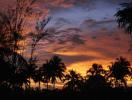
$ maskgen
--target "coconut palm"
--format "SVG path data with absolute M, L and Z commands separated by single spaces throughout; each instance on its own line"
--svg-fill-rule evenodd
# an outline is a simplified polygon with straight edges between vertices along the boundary
M 10 86 L 13 87 L 15 86 L 22 87 L 23 84 L 27 84 L 28 80 L 27 82 L 27 61 L 19 54 L 15 52 L 14 52 L 8 48 L 0 48 L 0 62 L 2 66 L 1 69 L 1 79 L 3 76 L 4 80 L 6 77 L 8 81 L 7 81 Z M 16 58 L 15 64 L 14 64 L 12 59 L 13 57 L 11 56 L 15 56 Z M 8 75 L 5 75 L 6 74 Z
M 9 80 L 10 79 L 12 74 L 12 70 L 11 65 L 9 61 L 6 61 L 4 57 L 6 56 L 1 53 L 4 52 L 0 50 L 0 67 L 1 65 L 0 70 L 0 85 L 4 84 L 2 83 L 8 84 Z M 3 49 L 2 48 L 2 50 L 3 50 Z
M 14 88 L 14 86 L 21 87 L 22 87 L 23 84 L 26 84 L 27 85 L 29 81 L 27 80 L 28 76 L 28 72 L 27 68 L 28 64 L 27 61 L 23 58 L 24 57 L 18 54 L 19 53 L 15 53 L 12 55 L 9 56 L 14 56 L 16 57 L 15 65 L 12 60 L 13 59 L 9 60 L 11 62 L 12 74 L 12 79 L 11 77 L 10 82 Z M 9 57 L 11 58 L 13 57 Z
M 93 64 L 91 68 L 87 71 L 87 75 L 91 74 L 89 75 L 93 76 L 100 74 L 103 74 L 105 72 L 102 66 L 103 65 L 98 64 L 94 63 L 96 64 Z
M 39 89 L 41 89 L 41 82 L 43 82 L 43 73 L 41 68 L 36 69 L 33 74 L 33 75 L 32 79 L 33 77 L 34 82 L 38 82 L 39 84 Z
M 92 66 L 87 72 L 85 83 L 86 90 L 87 88 L 90 89 L 94 89 L 92 90 L 96 89 L 98 90 L 101 89 L 106 88 L 107 84 L 107 82 L 105 78 L 105 73 L 107 72 L 103 69 L 102 65 L 98 64 L 94 63 L 96 64 L 93 64 Z
M 126 88 L 127 87 L 126 78 L 126 77 L 131 76 L 132 72 L 132 70 L 130 66 L 130 62 L 125 59 L 126 58 L 120 57 L 119 59 L 118 57 L 114 63 L 113 62 L 110 68 L 110 72 L 109 77 L 112 78 L 112 77 L 115 78 L 115 86 L 117 87 L 123 84 Z
M 43 64 L 43 71 L 45 79 L 47 82 L 47 89 L 48 87 L 48 82 L 51 82 L 52 83 L 54 88 L 55 88 L 55 84 L 57 80 L 58 79 L 63 80 L 61 79 L 65 76 L 64 75 L 66 68 L 65 64 L 62 62 L 61 58 L 60 58 L 57 56 L 53 56 L 50 60 L 45 63 L 47 64 Z
M 70 70 L 69 72 L 70 73 L 66 75 L 64 80 L 65 82 L 65 84 L 63 88 L 66 89 L 73 91 L 80 91 L 80 90 L 82 87 L 83 83 L 83 79 L 81 75 L 75 71 L 74 70 Z
M 45 62 L 42 66 L 42 70 L 44 78 L 44 82 L 46 82 L 47 84 L 47 91 L 48 89 L 48 84 L 50 82 L 50 78 L 52 74 L 51 71 L 52 70 L 51 67 L 52 69 L 51 64 L 48 59 L 46 62 L 46 64 Z
M 50 18 L 47 19 L 45 19 L 39 22 L 38 21 L 35 28 L 35 32 L 32 32 L 28 34 L 28 36 L 31 40 L 31 45 L 30 43 L 31 47 L 31 51 L 29 61 L 28 60 L 29 64 L 28 68 L 29 70 L 29 81 L 30 81 L 32 77 L 32 72 L 33 74 L 36 67 L 37 58 L 34 54 L 38 45 L 38 44 L 41 40 L 47 36 L 47 34 L 48 34 L 46 29 L 45 28 L 48 23 L 50 20 Z M 30 84 L 29 85 L 30 87 Z
M 55 89 L 55 84 L 57 80 L 57 78 L 61 80 L 63 80 L 61 79 L 65 76 L 64 75 L 66 68 L 65 64 L 62 62 L 61 58 L 60 58 L 57 56 L 53 56 L 50 61 L 51 67 L 52 67 L 51 70 L 51 78 L 50 76 L 51 83 L 53 83 Z
M 123 3 L 122 6 L 124 8 L 121 9 L 116 13 L 117 21 L 119 25 L 119 27 L 124 28 L 126 32 L 131 34 L 132 32 L 132 12 L 131 14 L 132 10 L 132 2 L 130 3 Z

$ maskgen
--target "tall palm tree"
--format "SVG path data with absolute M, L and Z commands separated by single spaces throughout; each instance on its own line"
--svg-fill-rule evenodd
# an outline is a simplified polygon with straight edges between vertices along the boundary
M 14 52 L 8 48 L 0 48 L 0 58 L 1 70 L 0 74 L 1 72 L 1 78 L 3 77 L 4 79 L 7 78 L 7 80 L 5 80 L 5 82 L 7 81 L 8 85 L 10 85 L 10 87 L 16 87 L 14 86 L 21 87 L 22 87 L 23 84 L 27 84 L 28 83 L 27 78 L 27 68 L 26 70 L 27 66 L 27 62 L 23 57 L 23 56 L 15 52 Z M 13 57 L 11 56 L 15 56 L 16 58 L 16 63 L 14 64 L 12 60 Z
M 46 63 L 43 64 L 42 69 L 42 73 L 44 77 L 44 80 L 43 81 L 47 83 L 47 91 L 48 89 L 48 85 L 49 87 L 48 83 L 50 82 L 50 78 L 52 74 L 51 71 L 52 70 L 51 67 L 52 69 L 51 64 L 48 59 L 46 62 Z
M 105 75 L 106 71 L 103 69 L 102 65 L 98 64 L 94 63 L 96 64 L 93 64 L 91 68 L 87 71 L 87 73 L 85 81 L 85 85 L 86 89 L 89 88 L 90 89 L 94 89 L 92 90 L 96 89 L 98 90 L 101 89 L 106 88 L 107 84 L 105 77 Z
M 12 73 L 11 63 L 8 61 L 6 61 L 5 56 L 5 54 L 3 54 L 3 50 L 4 50 L 6 49 L 1 49 L 0 47 L 0 85 L 4 84 L 2 83 L 8 84 L 9 81 L 11 77 Z M 1 52 L 1 50 L 2 50 L 2 51 Z
M 125 59 L 126 58 L 121 57 L 119 58 L 117 58 L 115 62 L 111 64 L 113 65 L 110 67 L 110 73 L 108 77 L 111 77 L 109 78 L 114 77 L 115 79 L 115 86 L 120 86 L 120 83 L 122 86 L 122 84 L 126 87 L 127 87 L 126 78 L 124 77 L 131 76 L 132 72 L 132 68 L 130 66 L 130 62 Z
M 11 82 L 12 86 L 22 87 L 23 84 L 27 84 L 26 85 L 28 84 L 28 79 L 27 81 L 28 75 L 27 67 L 28 65 L 27 61 L 23 58 L 24 57 L 18 54 L 19 53 L 15 53 L 12 55 L 10 56 L 15 56 L 16 58 L 16 63 L 14 64 L 13 65 L 12 61 L 8 60 L 11 62 L 12 72 L 12 78 L 10 80 L 10 84 Z
M 43 70 L 45 78 L 47 82 L 47 89 L 48 87 L 48 82 L 50 82 L 54 85 L 53 86 L 55 90 L 55 84 L 57 80 L 58 79 L 63 80 L 61 79 L 65 76 L 64 75 L 66 68 L 65 64 L 62 62 L 61 58 L 60 58 L 57 56 L 53 56 L 50 60 L 46 62 L 47 63 L 43 65 Z
M 57 56 L 53 56 L 50 61 L 51 67 L 52 67 L 51 70 L 51 78 L 50 76 L 51 83 L 53 83 L 55 89 L 55 84 L 57 80 L 57 78 L 61 80 L 63 80 L 61 79 L 65 76 L 64 75 L 66 68 L 65 64 L 62 62 L 61 58 L 60 58 Z
M 63 88 L 66 89 L 73 91 L 80 91 L 80 90 L 82 87 L 83 83 L 83 79 L 81 75 L 75 71 L 74 70 L 70 70 L 69 72 L 70 73 L 66 75 L 64 80 L 65 82 L 65 84 Z
M 117 21 L 119 25 L 119 27 L 124 28 L 127 33 L 132 34 L 132 12 L 131 14 L 132 10 L 132 2 L 130 3 L 123 3 L 122 6 L 124 8 L 121 9 L 116 13 Z
M 31 47 L 31 51 L 29 61 L 28 60 L 29 64 L 28 68 L 29 70 L 29 81 L 30 81 L 32 77 L 32 72 L 33 74 L 36 66 L 37 58 L 34 54 L 37 46 L 40 41 L 41 40 L 47 36 L 48 34 L 46 29 L 45 28 L 48 23 L 50 20 L 50 18 L 46 19 L 45 19 L 37 23 L 35 28 L 35 32 L 32 33 L 32 32 L 28 34 L 28 35 L 31 40 L 31 45 L 30 43 Z
M 31 80 L 34 76 L 35 72 L 36 67 L 37 68 L 36 64 L 35 64 L 31 63 L 33 64 L 28 64 L 27 69 L 26 67 L 27 71 L 27 76 L 29 83 L 29 89 L 31 86 Z
M 41 89 L 41 82 L 43 82 L 43 76 L 41 68 L 37 68 L 39 69 L 36 69 L 33 75 L 33 78 L 34 82 L 38 82 L 39 84 L 39 89 Z
M 102 66 L 103 65 L 98 64 L 94 63 L 96 64 L 93 64 L 91 68 L 87 71 L 87 75 L 89 75 L 89 74 L 93 76 L 100 74 L 103 74 L 105 72 Z

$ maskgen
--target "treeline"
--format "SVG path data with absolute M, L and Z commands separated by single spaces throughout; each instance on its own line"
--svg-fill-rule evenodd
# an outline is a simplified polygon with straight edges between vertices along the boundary
M 52 96 L 59 97 L 63 97 L 72 96 L 70 97 L 90 96 L 88 95 L 95 97 L 92 95 L 98 96 L 102 98 L 103 96 L 105 97 L 111 95 L 113 95 L 112 96 L 116 94 L 116 96 L 123 95 L 132 91 L 131 87 L 128 87 L 127 83 L 127 79 L 132 77 L 132 68 L 130 67 L 130 63 L 124 58 L 123 57 L 117 58 L 115 62 L 114 62 L 110 65 L 108 70 L 103 69 L 102 65 L 98 64 L 94 64 L 89 68 L 85 77 L 83 77 L 78 73 L 73 70 L 70 70 L 67 74 L 65 65 L 62 61 L 58 56 L 53 56 L 51 59 L 44 63 L 41 67 L 37 67 L 36 65 L 31 65 L 27 63 L 27 64 L 22 67 L 16 66 L 16 67 L 8 61 L 1 57 L 0 60 L 1 69 L 0 70 L 0 95 L 6 95 L 13 96 L 11 95 L 18 96 L 27 96 L 31 97 L 35 96 L 42 97 L 47 97 L 52 98 Z M 62 89 L 61 90 L 56 88 L 55 89 L 55 84 L 59 79 L 64 85 Z M 37 83 L 40 85 L 36 88 L 30 87 L 30 79 L 33 79 L 35 83 Z M 48 86 L 42 89 L 41 89 L 40 83 L 48 84 L 46 85 Z M 48 83 L 52 83 L 53 84 L 53 88 L 49 87 Z M 22 60 L 19 61 L 22 62 Z
M 47 89 L 49 89 L 48 86 L 49 86 L 48 83 L 52 83 L 53 85 L 53 89 L 55 89 L 55 83 L 59 80 L 64 83 L 64 85 L 63 89 L 68 89 L 72 91 L 79 91 L 83 88 L 96 89 L 101 89 L 107 87 L 113 87 L 111 88 L 120 87 L 127 88 L 127 79 L 130 79 L 132 74 L 132 69 L 129 62 L 125 58 L 121 57 L 116 59 L 116 61 L 111 64 L 113 65 L 110 65 L 108 70 L 103 69 L 102 65 L 98 64 L 93 64 L 91 68 L 87 71 L 87 73 L 85 77 L 83 77 L 78 73 L 73 70 L 70 70 L 67 74 L 66 70 L 66 66 L 58 56 L 54 56 L 49 60 L 48 60 L 40 67 L 36 66 L 38 65 L 28 63 L 23 57 L 19 55 L 16 55 L 18 61 L 16 66 L 5 58 L 6 58 L 5 54 L 2 55 L 0 52 L 0 63 L 1 67 L 0 72 L 0 85 L 3 86 L 3 85 L 8 87 L 11 88 L 23 88 L 28 89 L 26 88 L 31 88 L 30 83 L 32 81 L 30 81 L 32 78 L 35 83 L 39 83 L 39 87 L 37 88 L 41 89 L 40 83 L 46 83 L 47 85 Z M 1 52 L 5 51 L 3 48 Z M 22 64 L 22 66 L 19 65 Z

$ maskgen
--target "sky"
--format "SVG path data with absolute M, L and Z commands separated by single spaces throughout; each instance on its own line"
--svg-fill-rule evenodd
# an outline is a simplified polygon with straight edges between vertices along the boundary
M 119 29 L 116 21 L 115 14 L 120 8 L 120 4 L 125 2 L 129 2 L 132 0 L 38 0 L 36 3 L 35 8 L 42 11 L 44 15 L 46 13 L 47 16 L 51 16 L 51 21 L 48 23 L 47 28 L 48 28 L 50 33 L 54 36 L 48 40 L 49 41 L 43 39 L 39 44 L 36 51 L 36 54 L 41 62 L 39 63 L 43 63 L 46 59 L 48 59 L 54 55 L 56 55 L 60 56 L 65 63 L 68 69 L 73 69 L 82 74 L 83 75 L 85 75 L 86 71 L 94 63 L 102 64 L 105 68 L 109 65 L 118 57 L 122 56 L 126 58 L 130 61 L 132 61 L 132 58 L 131 53 L 129 50 L 130 42 L 131 40 L 129 36 L 125 34 L 125 32 L 121 29 Z M 12 3 L 13 5 L 14 0 L 0 0 L 0 6 L 3 8 Z M 31 28 L 32 25 L 31 26 L 26 28 Z M 29 24 L 32 24 L 31 21 Z

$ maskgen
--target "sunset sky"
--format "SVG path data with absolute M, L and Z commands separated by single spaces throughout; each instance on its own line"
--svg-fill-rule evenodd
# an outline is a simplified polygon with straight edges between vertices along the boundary
M 52 17 L 52 18 L 47 27 L 50 31 L 52 34 L 57 33 L 56 35 L 47 41 L 44 40 L 39 43 L 42 44 L 37 47 L 37 51 L 38 58 L 41 62 L 47 60 L 45 59 L 49 59 L 52 55 L 57 55 L 61 57 L 66 64 L 68 68 L 69 69 L 73 69 L 80 73 L 84 75 L 86 71 L 93 63 L 97 63 L 101 64 L 105 67 L 108 65 L 118 57 L 122 56 L 126 58 L 130 61 L 132 61 L 132 57 L 129 50 L 130 40 L 131 40 L 129 36 L 125 34 L 123 30 L 121 30 L 117 27 L 117 23 L 114 14 L 119 10 L 120 6 L 121 3 L 128 2 L 132 0 L 38 0 L 35 6 L 36 8 L 40 10 Z M 14 0 L 0 0 L 0 6 L 3 8 L 10 4 L 14 2 Z M 31 26 L 27 28 L 31 30 L 32 24 L 34 22 L 30 22 Z

